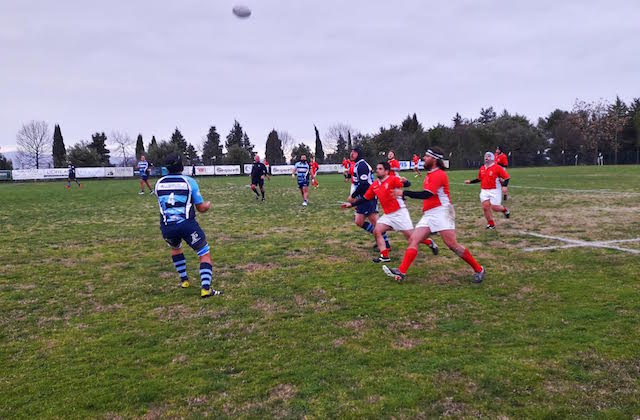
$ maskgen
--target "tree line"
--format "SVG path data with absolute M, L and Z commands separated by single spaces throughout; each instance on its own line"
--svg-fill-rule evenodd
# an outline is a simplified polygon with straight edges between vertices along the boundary
M 297 161 L 302 154 L 313 155 L 319 163 L 340 163 L 352 147 L 360 145 L 366 158 L 373 162 L 384 159 L 388 150 L 394 150 L 398 159 L 407 160 L 415 153 L 420 154 L 430 147 L 439 146 L 445 150 L 452 168 L 476 167 L 481 163 L 483 154 L 499 145 L 510 157 L 511 164 L 516 166 L 586 164 L 594 164 L 601 155 L 608 164 L 640 164 L 640 97 L 627 104 L 617 96 L 613 103 L 602 100 L 594 102 L 576 101 L 571 110 L 556 109 L 533 124 L 527 117 L 504 110 L 499 115 L 492 107 L 482 108 L 477 117 L 467 118 L 455 113 L 449 125 L 441 124 L 425 129 L 415 113 L 409 115 L 399 124 L 381 128 L 374 134 L 361 134 L 347 124 L 335 124 L 327 129 L 322 140 L 320 131 L 314 126 L 315 139 L 314 150 L 304 142 L 298 142 L 286 131 L 273 129 L 266 137 L 265 158 L 271 165 Z M 109 137 L 103 132 L 95 132 L 89 141 L 81 141 L 66 149 L 60 126 L 56 124 L 52 136 L 45 121 L 33 121 L 22 126 L 17 135 L 18 157 L 22 166 L 38 168 L 51 156 L 54 167 L 64 167 L 69 162 L 77 166 L 110 166 L 112 153 L 116 155 L 123 166 L 131 166 L 143 153 L 153 165 L 160 166 L 169 153 L 181 153 L 187 164 L 205 165 L 250 163 L 255 155 L 254 146 L 240 123 L 236 120 L 223 142 L 215 126 L 210 126 L 199 148 L 187 141 L 177 127 L 168 140 L 157 141 L 154 135 L 146 146 L 140 133 L 135 142 L 126 133 L 112 132 Z M 12 163 L 0 154 L 0 169 L 10 168 Z

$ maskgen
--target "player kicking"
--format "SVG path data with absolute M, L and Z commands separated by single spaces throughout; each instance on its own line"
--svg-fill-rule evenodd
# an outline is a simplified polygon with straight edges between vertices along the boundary
M 396 159 L 395 154 L 396 153 L 392 150 L 388 152 L 387 156 L 388 162 L 390 166 L 390 170 L 389 175 L 392 176 L 399 176 L 400 170 L 400 162 Z
M 362 149 L 357 146 L 352 149 L 350 156 L 353 170 L 352 173 L 352 184 L 350 196 L 348 200 L 352 204 L 362 198 L 373 182 L 373 172 L 371 167 L 362 157 Z M 363 200 L 356 206 L 354 223 L 369 233 L 373 234 L 378 218 L 377 201 L 375 197 L 368 199 Z M 386 233 L 382 233 L 382 238 L 386 249 L 390 249 L 390 244 Z M 377 242 L 374 248 L 381 249 Z
M 319 186 L 319 184 L 317 180 L 317 174 L 319 169 L 319 165 L 316 161 L 315 157 L 313 156 L 312 155 L 310 164 L 311 178 L 313 187 L 317 190 Z
M 412 161 L 414 165 L 414 171 L 415 177 L 417 177 L 421 176 L 421 173 L 419 169 L 419 163 L 420 159 L 418 155 L 416 154 L 414 154 L 412 158 Z
M 260 161 L 260 158 L 257 154 L 254 159 L 254 163 L 252 167 L 251 174 L 251 188 L 256 196 L 256 200 L 260 200 L 260 196 L 258 192 L 257 187 L 259 187 L 262 199 L 262 201 L 265 201 L 265 197 L 264 182 L 265 176 L 270 178 L 267 166 Z
M 82 186 L 77 179 L 76 176 L 76 169 L 74 165 L 70 163 L 68 165 L 68 175 L 66 189 L 70 189 L 71 187 L 71 181 L 74 181 L 78 186 L 80 189 Z
M 417 224 L 411 236 L 401 264 L 399 268 L 390 268 L 383 264 L 383 272 L 398 281 L 404 280 L 408 270 L 418 254 L 418 245 L 431 235 L 439 233 L 446 246 L 472 267 L 475 273 L 472 282 L 481 283 L 485 277 L 485 269 L 479 265 L 467 249 L 457 242 L 455 226 L 455 213 L 450 200 L 449 189 L 449 182 L 443 161 L 444 153 L 437 147 L 426 151 L 423 159 L 427 173 L 423 185 L 424 191 L 404 191 L 403 196 L 423 200 L 423 216 Z
M 510 212 L 506 207 L 502 206 L 502 197 L 501 186 L 507 187 L 510 177 L 502 166 L 495 164 L 495 158 L 493 153 L 487 152 L 484 156 L 485 164 L 480 168 L 477 179 L 471 180 L 466 180 L 465 184 L 481 183 L 480 199 L 484 215 L 488 224 L 485 228 L 495 230 L 495 224 L 491 211 L 502 212 L 506 218 L 510 218 Z
M 165 165 L 169 173 L 168 175 L 159 179 L 155 186 L 155 190 L 160 208 L 161 218 L 160 226 L 163 237 L 171 249 L 171 254 L 174 265 L 180 277 L 180 287 L 187 289 L 190 285 L 186 270 L 186 262 L 182 247 L 183 239 L 197 253 L 200 263 L 201 295 L 202 299 L 224 293 L 211 288 L 212 270 L 212 262 L 210 254 L 210 248 L 206 240 L 205 234 L 195 219 L 194 207 L 198 212 L 204 213 L 210 209 L 210 201 L 204 201 L 200 193 L 198 184 L 193 178 L 182 175 L 183 167 L 182 158 L 177 154 L 171 154 L 166 158 Z
M 344 203 L 341 208 L 348 208 L 362 204 L 367 200 L 372 200 L 376 198 L 379 200 L 385 214 L 378 219 L 374 229 L 374 232 L 381 255 L 372 261 L 376 263 L 390 261 L 389 252 L 383 235 L 388 231 L 393 230 L 403 233 L 406 238 L 409 239 L 414 229 L 410 216 L 403 199 L 398 197 L 396 193 L 396 189 L 411 186 L 410 182 L 404 178 L 390 175 L 391 169 L 389 162 L 379 162 L 376 168 L 376 174 L 378 179 L 371 184 L 363 196 L 363 197 L 352 203 Z M 438 247 L 431 239 L 427 238 L 423 243 L 430 247 L 434 255 L 438 255 Z
M 149 164 L 146 159 L 146 155 L 141 155 L 140 160 L 137 165 L 138 172 L 140 177 L 140 190 L 139 195 L 144 195 L 144 186 L 147 186 L 150 194 L 153 194 L 153 190 L 149 183 L 148 178 L 150 173 Z
M 508 159 L 506 154 L 502 152 L 502 147 L 497 145 L 495 153 L 495 162 L 506 170 L 508 166 Z M 507 201 L 508 197 L 508 187 L 503 185 L 502 188 L 503 197 L 504 201 Z
M 298 187 L 301 193 L 303 200 L 302 206 L 308 206 L 308 193 L 310 173 L 310 167 L 308 163 L 305 155 L 301 155 L 300 161 L 295 164 L 293 171 L 292 176 L 297 179 Z

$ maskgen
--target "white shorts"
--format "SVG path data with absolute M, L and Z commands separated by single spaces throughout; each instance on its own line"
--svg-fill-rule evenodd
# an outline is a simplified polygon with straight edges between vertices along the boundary
M 420 221 L 416 224 L 416 228 L 421 228 L 426 227 L 430 229 L 431 233 L 436 233 L 445 230 L 455 230 L 455 210 L 451 204 L 447 204 L 425 211 Z
M 489 200 L 491 205 L 501 205 L 502 199 L 502 193 L 500 187 L 495 189 L 481 189 L 480 196 L 480 201 L 483 202 Z
M 395 231 L 407 231 L 413 229 L 413 223 L 410 217 L 409 212 L 407 208 L 402 208 L 390 214 L 385 214 L 380 217 L 377 222 L 385 225 L 391 227 Z

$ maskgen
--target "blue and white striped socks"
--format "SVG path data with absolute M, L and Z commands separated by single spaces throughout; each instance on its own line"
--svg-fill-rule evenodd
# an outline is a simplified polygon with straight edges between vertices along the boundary
M 206 290 L 209 290 L 210 288 L 212 276 L 212 266 L 210 263 L 202 262 L 200 264 L 200 269 L 201 287 Z
M 180 277 L 181 282 L 187 281 L 188 279 L 187 273 L 186 270 L 186 261 L 185 257 L 183 253 L 182 253 L 178 255 L 173 255 L 172 258 L 174 265 Z
M 374 225 L 367 221 L 362 225 L 363 229 L 368 232 L 373 234 L 375 227 Z M 386 249 L 390 249 L 391 247 L 386 233 L 385 232 L 382 236 L 385 242 Z

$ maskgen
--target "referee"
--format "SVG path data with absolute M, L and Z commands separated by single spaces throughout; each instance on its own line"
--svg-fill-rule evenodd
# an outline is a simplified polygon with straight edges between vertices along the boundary
M 256 196 L 257 201 L 260 197 L 257 188 L 259 185 L 262 201 L 265 201 L 264 180 L 265 176 L 269 177 L 268 170 L 266 166 L 260 160 L 260 156 L 256 155 L 252 166 L 251 175 L 251 188 Z

